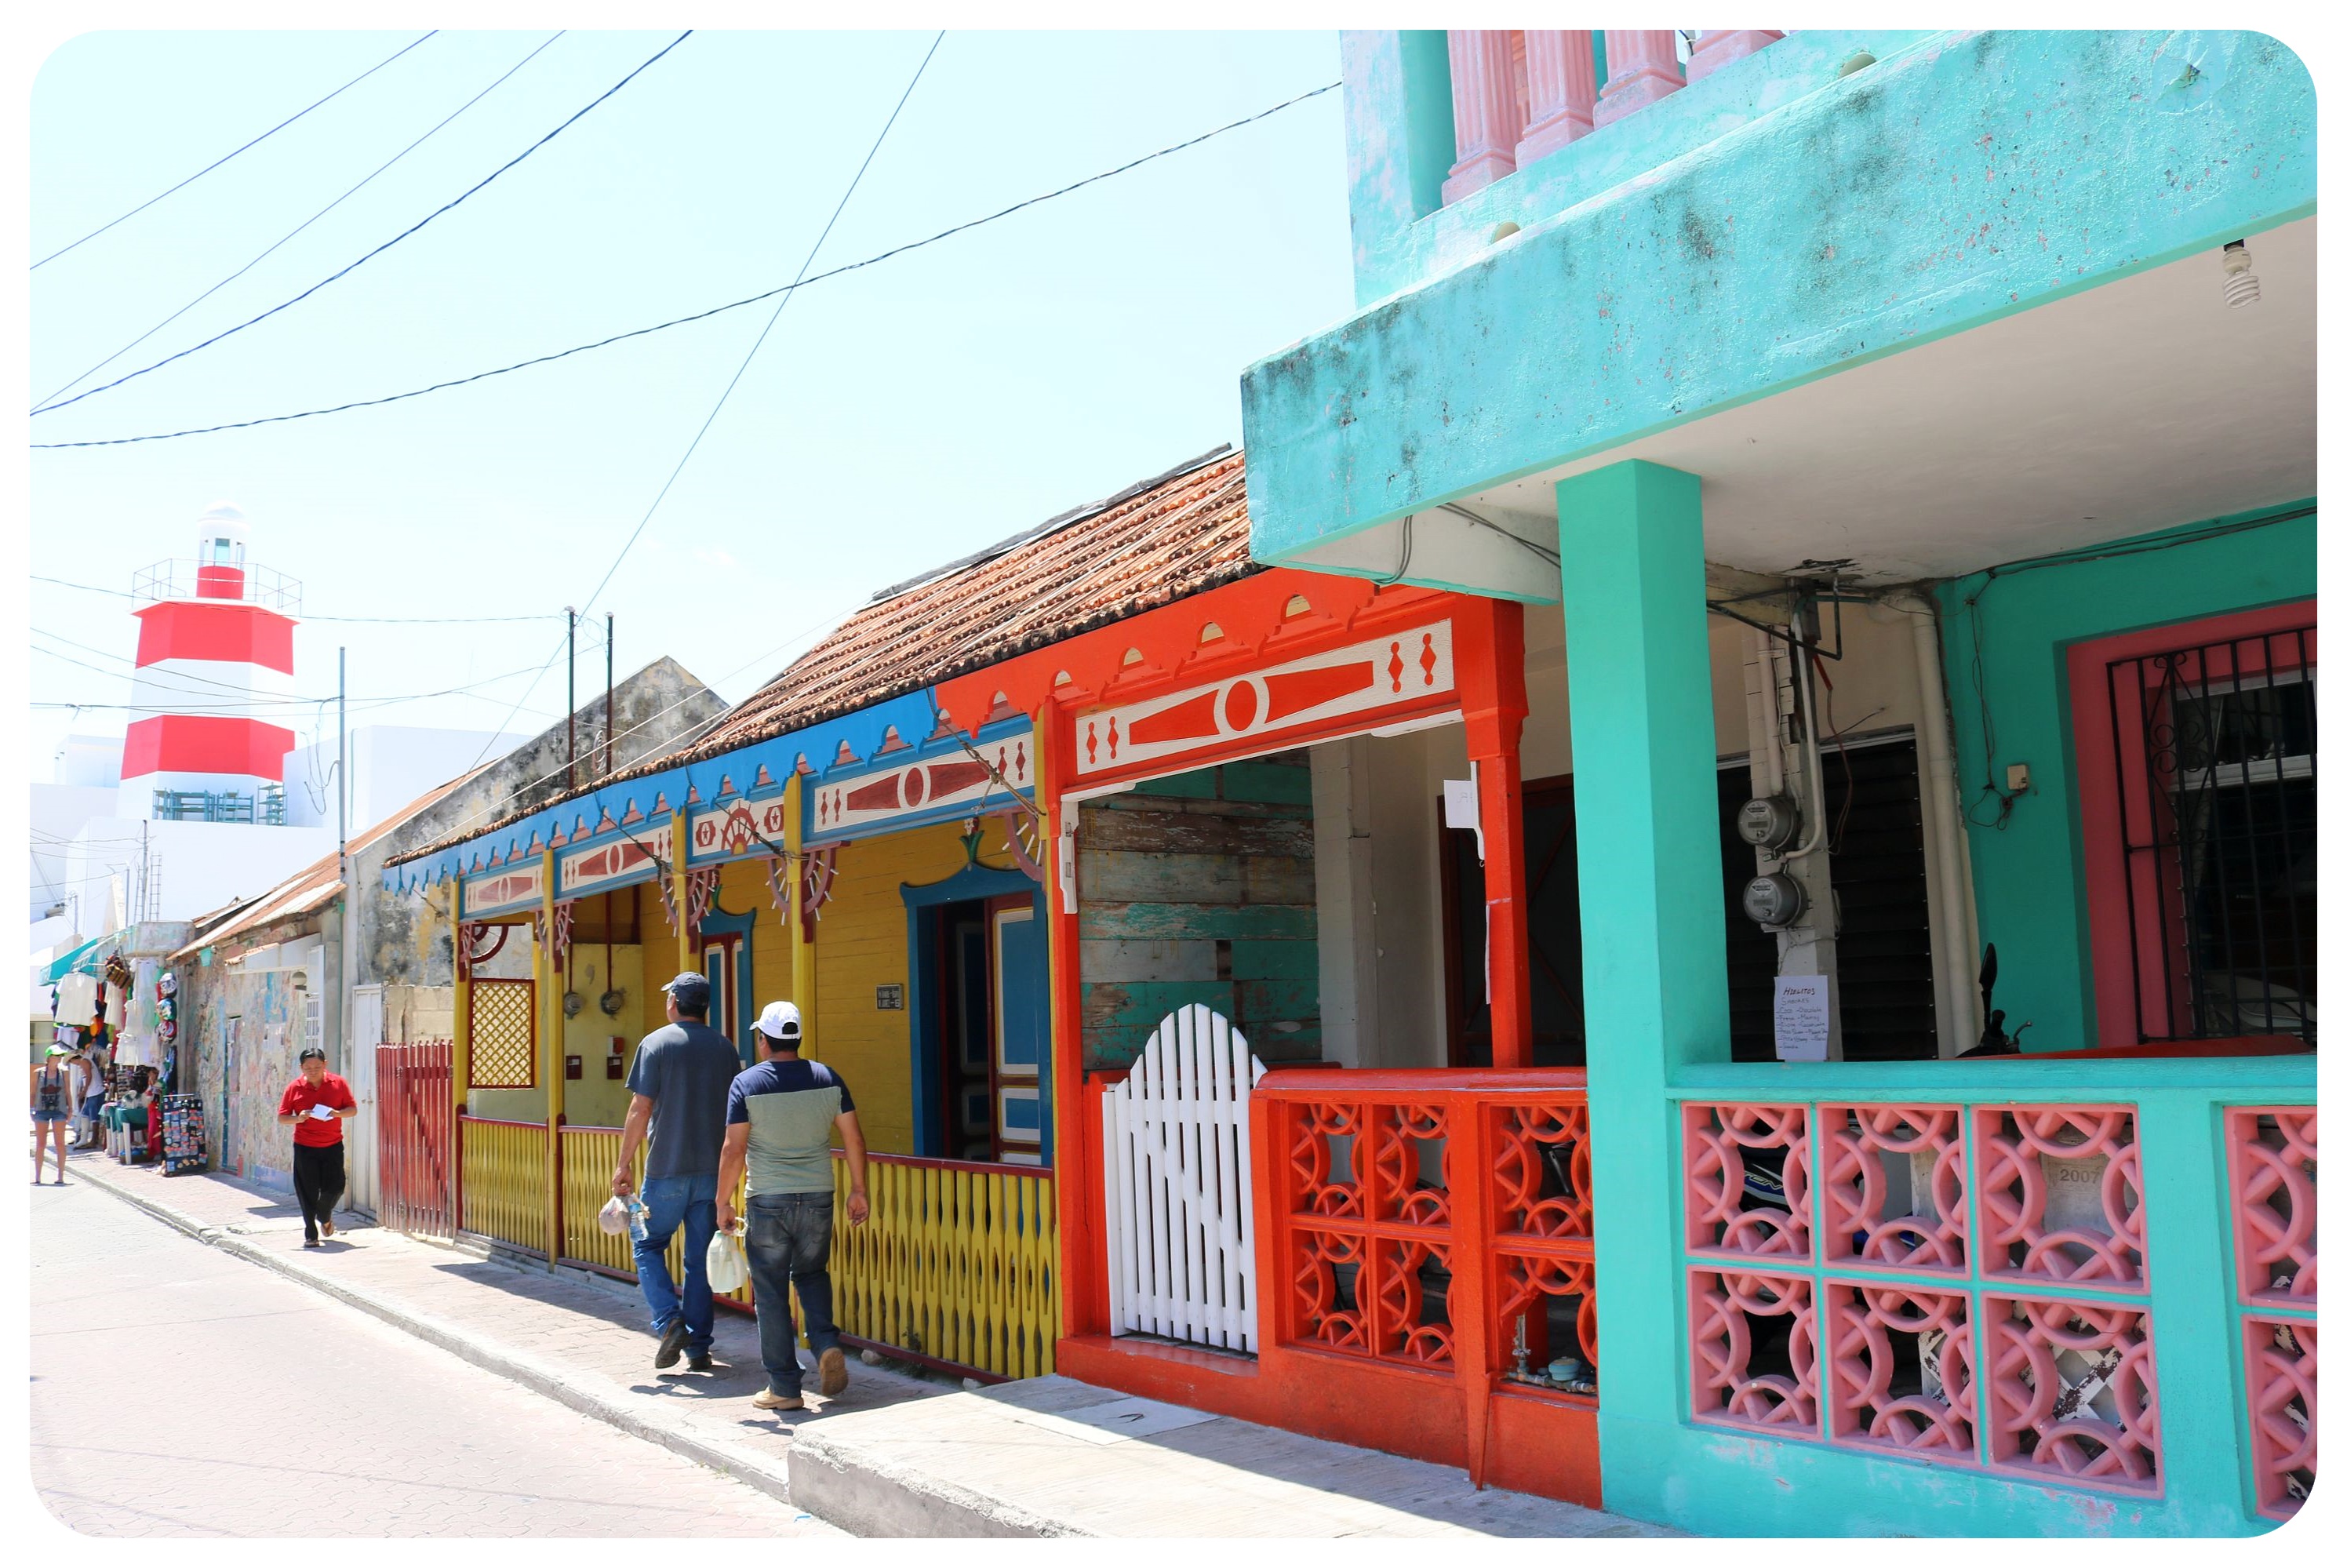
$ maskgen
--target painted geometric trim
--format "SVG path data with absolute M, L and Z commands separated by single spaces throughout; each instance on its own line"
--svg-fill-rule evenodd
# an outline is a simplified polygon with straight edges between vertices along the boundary
M 1966 1293 L 1835 1281 L 1827 1285 L 1829 1356 L 1828 1419 L 1829 1435 L 1839 1442 L 1897 1452 L 1907 1456 L 1969 1465 L 1978 1463 L 1975 1425 L 1974 1339 Z M 1906 1387 L 1906 1367 L 1912 1362 L 1913 1383 Z
M 2260 1306 L 2312 1309 L 2316 1306 L 2317 1264 L 2316 1191 L 2317 1112 L 2313 1107 L 2229 1107 L 2226 1117 L 2229 1170 L 2236 1248 L 2237 1286 L 2240 1300 Z
M 1829 1266 L 1888 1267 L 1963 1276 L 1968 1261 L 1968 1225 L 1962 1107 L 1954 1105 L 1828 1105 L 1820 1108 L 1824 1163 L 1820 1185 L 1825 1260 Z
M 2246 1391 L 2251 1443 L 2251 1460 L 2259 1512 L 2270 1519 L 2292 1517 L 2311 1491 L 2316 1469 L 2317 1429 L 2316 1326 L 2304 1320 L 2244 1318 Z
M 535 980 L 475 979 L 470 985 L 467 1049 L 467 1088 L 476 1090 L 535 1088 L 537 1083 L 537 999 Z
M 1989 1295 L 1983 1297 L 1991 1466 L 2036 1479 L 2153 1494 L 2160 1491 L 2157 1391 L 2150 1313 L 2129 1306 Z
M 2146 1286 L 2145 1225 L 2137 1114 L 2131 1105 L 2073 1106 L 1978 1106 L 1972 1111 L 1978 1172 L 1983 1274 L 1993 1278 L 2088 1284 L 2139 1291 Z
M 1694 1419 L 1703 1423 L 1735 1427 L 1779 1437 L 1818 1438 L 1819 1414 L 1818 1354 L 1810 1281 L 1806 1276 L 1694 1267 L 1688 1271 L 1690 1355 Z
M 1692 1255 L 1787 1262 L 1809 1258 L 1808 1110 L 1804 1105 L 1689 1104 L 1683 1106 L 1687 1251 Z

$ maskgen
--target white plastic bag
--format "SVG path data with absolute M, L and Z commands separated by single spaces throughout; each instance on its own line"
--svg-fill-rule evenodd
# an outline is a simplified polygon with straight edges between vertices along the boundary
M 605 1234 L 615 1236 L 627 1234 L 629 1230 L 629 1215 L 626 1201 L 615 1194 L 598 1213 L 597 1219 L 600 1227 Z
M 713 1294 L 729 1294 L 741 1288 L 748 1283 L 749 1274 L 740 1241 L 729 1232 L 720 1231 L 713 1235 L 706 1254 L 706 1271 L 710 1287 Z

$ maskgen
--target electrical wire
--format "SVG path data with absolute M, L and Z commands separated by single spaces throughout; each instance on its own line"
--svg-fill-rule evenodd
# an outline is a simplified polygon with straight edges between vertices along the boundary
M 479 617 L 385 617 L 302 615 L 298 619 L 306 623 L 428 625 L 510 624 L 563 620 L 559 612 L 531 615 Z M 122 599 L 145 600 L 144 595 L 37 574 L 28 574 L 30 580 Z
M 946 33 L 940 28 L 802 263 L 798 275 L 782 294 L 769 318 L 671 472 L 593 590 L 579 608 L 581 616 L 589 611 L 639 539 L 752 364 L 853 196 L 938 48 Z
M 1018 202 L 999 211 L 858 261 L 808 276 L 794 283 L 650 325 L 484 371 L 394 394 L 295 412 L 204 426 L 123 437 L 32 444 L 33 449 L 56 450 L 117 446 L 177 439 L 324 416 L 413 399 L 525 370 L 702 321 L 870 267 L 996 221 L 1198 145 L 1337 89 L 1342 83 L 1330 83 L 1228 124 L 1051 191 Z
M 30 270 L 38 269 L 160 201 L 283 129 L 421 45 L 439 30 L 428 31 L 374 66 L 282 122 L 162 192 L 32 264 Z
M 56 412 L 129 382 L 221 342 L 301 302 L 401 242 L 460 205 L 538 150 L 613 96 L 692 35 L 688 29 L 559 124 L 481 180 L 405 230 L 294 296 L 188 348 L 71 397 L 33 410 L 36 415 Z
M 226 277 L 212 285 L 149 329 L 47 395 L 33 410 L 37 413 L 241 276 L 420 147 L 518 73 L 564 34 L 558 30 L 478 92 L 376 169 Z

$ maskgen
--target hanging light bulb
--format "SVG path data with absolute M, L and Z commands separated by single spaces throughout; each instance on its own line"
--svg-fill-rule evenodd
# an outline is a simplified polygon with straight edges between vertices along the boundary
M 2260 282 L 2251 268 L 2253 263 L 2245 241 L 2237 240 L 2223 246 L 2221 260 L 2225 274 L 2224 297 L 2229 308 L 2238 309 L 2258 302 L 2260 298 Z

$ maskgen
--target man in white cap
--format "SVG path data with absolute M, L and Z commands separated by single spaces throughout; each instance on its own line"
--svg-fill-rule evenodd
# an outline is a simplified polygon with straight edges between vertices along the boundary
M 767 1387 L 752 1402 L 764 1410 L 804 1409 L 803 1383 L 789 1303 L 794 1286 L 805 1317 L 806 1338 L 817 1360 L 817 1390 L 827 1398 L 840 1394 L 848 1383 L 846 1359 L 832 1317 L 828 1260 L 835 1204 L 830 1134 L 837 1127 L 848 1168 L 847 1222 L 860 1226 L 867 1218 L 866 1148 L 846 1084 L 832 1068 L 801 1059 L 803 1023 L 794 1003 L 778 1000 L 766 1006 L 756 1025 L 764 1059 L 734 1080 L 729 1094 L 723 1153 L 718 1181 L 719 1228 L 731 1231 L 736 1218 L 730 1198 L 747 1164 L 748 1180 L 747 1260 L 751 1273 Z

